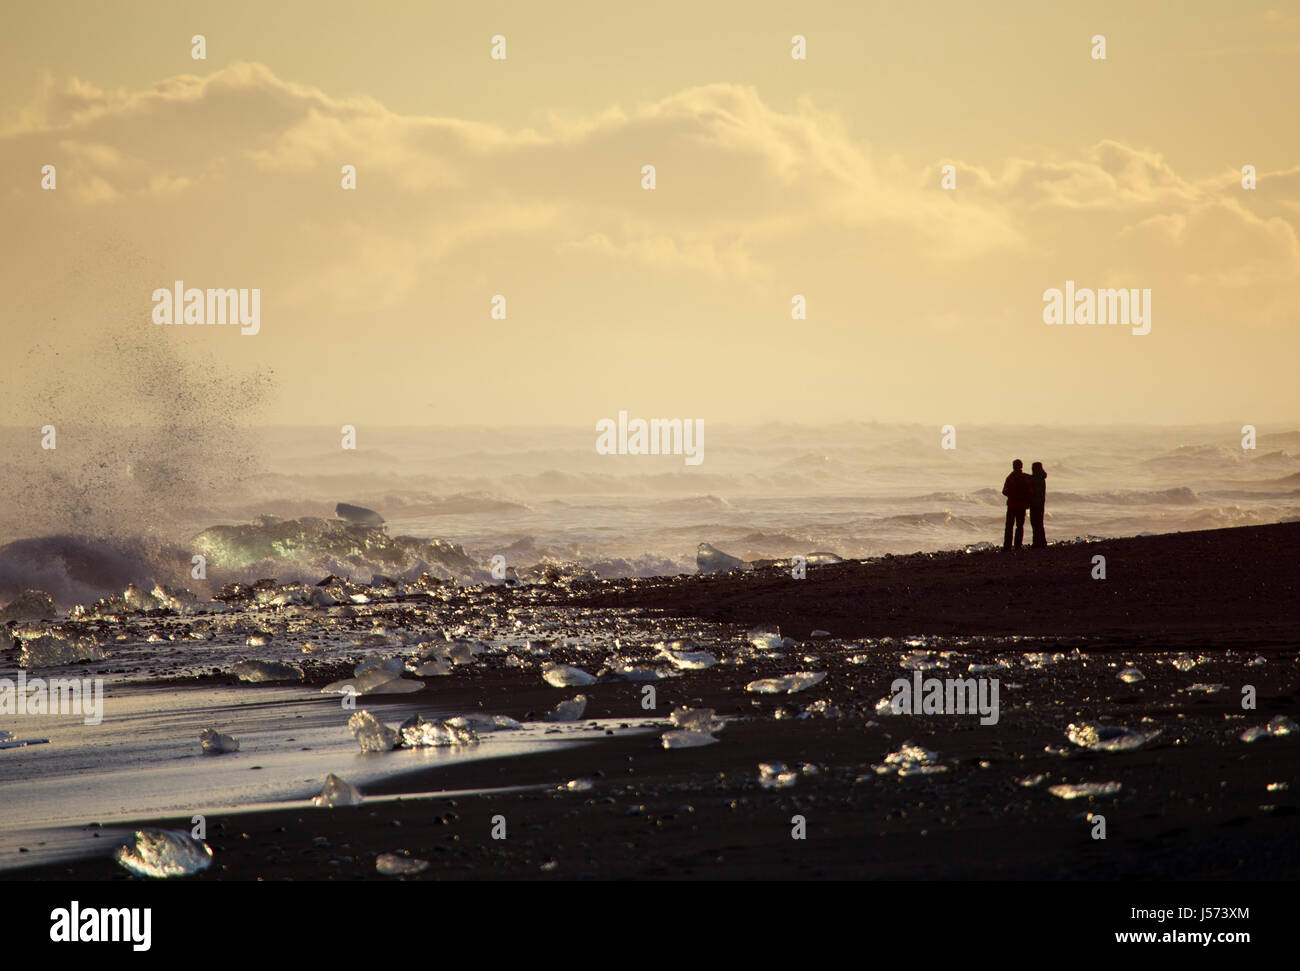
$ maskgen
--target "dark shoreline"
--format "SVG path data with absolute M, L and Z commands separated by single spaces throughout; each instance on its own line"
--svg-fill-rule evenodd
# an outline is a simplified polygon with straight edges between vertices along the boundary
M 679 705 L 710 707 L 734 719 L 707 748 L 665 751 L 656 733 L 607 737 L 540 755 L 426 769 L 367 788 L 367 795 L 537 784 L 546 791 L 411 800 L 341 809 L 284 809 L 208 820 L 215 866 L 193 880 L 379 880 L 374 856 L 402 849 L 433 865 L 416 879 L 1293 879 L 1300 874 L 1299 733 L 1241 742 L 1240 732 L 1297 711 L 1297 653 L 1300 635 L 1300 523 L 1059 545 L 1043 551 L 922 554 L 812 568 L 799 582 L 774 569 L 729 575 L 611 582 L 552 592 L 551 603 L 573 609 L 702 618 L 742 625 L 774 623 L 801 642 L 784 659 L 714 667 L 656 683 L 660 717 Z M 903 643 L 880 644 L 867 661 L 852 662 L 840 638 L 902 635 L 968 635 L 950 669 L 928 674 L 965 676 L 967 664 L 1004 661 L 1001 721 L 989 727 L 959 715 L 876 716 L 875 706 L 899 675 Z M 557 699 L 532 670 L 476 666 L 439 684 L 438 703 L 523 717 Z M 1086 719 L 1160 730 L 1159 738 L 1132 752 L 1102 753 L 1071 747 L 1065 725 Z M 0 872 L 2 880 L 135 880 L 105 857 Z M 639 718 L 640 684 L 614 681 L 589 686 L 586 718 Z M 901 778 L 872 769 L 906 741 L 937 751 L 946 772 Z M 747 695 L 746 681 L 797 670 L 827 670 L 824 684 L 798 695 Z M 1121 782 L 1117 795 L 1065 801 L 1047 792 L 1051 785 L 1092 781 Z M 817 765 L 788 789 L 762 789 L 757 764 Z M 820 698 L 841 710 L 840 717 L 792 717 Z M 1245 683 L 1258 690 L 1258 709 L 1243 712 L 1239 700 Z M 1018 662 L 1021 651 L 1065 654 L 1045 664 Z M 558 792 L 554 787 L 579 777 L 593 782 L 590 792 Z M 1090 579 L 1091 556 L 1107 556 L 1108 580 Z M 1106 816 L 1107 839 L 1092 838 L 1089 811 Z M 1130 685 L 1115 675 L 1135 663 L 1146 678 Z M 791 839 L 791 817 L 805 817 L 808 839 Z M 496 814 L 507 818 L 507 840 L 489 837 Z M 1184 650 L 1198 662 L 1186 672 L 1168 662 Z M 486 596 L 506 606 L 520 593 L 498 588 Z M 1222 683 L 1226 689 L 1207 694 L 1186 691 L 1194 683 Z M 1007 634 L 1027 635 L 1023 644 L 982 639 Z M 838 640 L 806 639 L 819 627 Z M 993 592 L 1011 585 L 1022 591 L 1015 598 Z M 187 820 L 148 821 L 188 829 Z

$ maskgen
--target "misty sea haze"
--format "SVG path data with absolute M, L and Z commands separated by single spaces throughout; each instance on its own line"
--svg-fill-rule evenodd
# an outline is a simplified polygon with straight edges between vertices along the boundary
M 139 545 L 124 556 L 148 559 L 154 543 L 182 548 L 202 529 L 218 524 L 252 523 L 258 516 L 334 519 L 336 502 L 356 503 L 379 511 L 390 534 L 450 541 L 485 568 L 494 555 L 519 568 L 549 560 L 577 564 L 607 578 L 695 572 L 695 549 L 704 541 L 746 560 L 828 551 L 849 558 L 960 548 L 999 541 L 1005 505 L 999 489 L 1013 458 L 1043 462 L 1048 472 L 1047 532 L 1051 541 L 1091 535 L 1110 537 L 1281 522 L 1300 518 L 1300 430 L 1260 435 L 1255 449 L 1243 449 L 1239 427 L 1026 428 L 965 426 L 956 429 L 956 449 L 942 449 L 940 427 L 882 424 L 708 426 L 702 465 L 687 467 L 680 455 L 598 455 L 592 428 L 360 428 L 355 451 L 343 449 L 336 429 L 325 427 L 246 429 L 222 437 L 138 428 L 61 430 L 58 477 L 41 495 L 18 493 L 0 525 L 2 542 L 54 536 Z M 282 563 L 259 563 L 260 574 L 311 579 L 324 571 L 346 572 L 358 579 L 393 570 L 357 556 L 341 563 L 299 547 L 282 550 Z M 0 584 L 9 595 L 28 586 L 61 587 L 44 563 L 24 564 L 0 551 Z M 28 429 L 6 429 L 9 482 L 38 474 L 36 453 L 15 446 Z M 148 564 L 136 562 L 123 574 L 104 578 L 105 593 L 149 573 Z

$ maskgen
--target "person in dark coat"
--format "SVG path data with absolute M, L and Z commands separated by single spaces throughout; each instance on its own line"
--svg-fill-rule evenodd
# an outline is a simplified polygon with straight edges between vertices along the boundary
M 1031 467 L 1030 481 L 1032 489 L 1032 493 L 1029 511 L 1029 516 L 1032 529 L 1032 546 L 1036 548 L 1045 548 L 1047 544 L 1044 527 L 1045 493 L 1046 474 L 1041 462 L 1034 462 Z
M 1017 458 L 1013 463 L 1013 470 L 1005 480 L 1002 494 L 1007 497 L 1007 512 L 1004 536 L 1004 549 L 1009 550 L 1013 545 L 1013 527 L 1014 529 L 1014 547 L 1018 549 L 1022 547 L 1023 541 L 1025 514 L 1030 505 L 1032 496 L 1032 487 L 1030 479 L 1023 471 L 1023 462 Z

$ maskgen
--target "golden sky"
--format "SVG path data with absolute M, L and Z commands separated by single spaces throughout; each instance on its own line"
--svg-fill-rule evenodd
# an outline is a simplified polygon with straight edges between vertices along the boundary
M 1300 308 L 1300 4 L 1167 2 L 647 3 L 52 2 L 0 12 L 0 144 L 5 423 L 75 420 L 87 411 L 153 417 L 142 382 L 114 372 L 134 342 L 232 375 L 272 374 L 252 417 L 264 423 L 591 424 L 619 412 L 720 421 L 1132 422 L 1272 422 L 1296 418 Z M 261 289 L 261 331 L 153 326 L 151 293 L 180 279 L 188 286 Z M 1152 290 L 1152 332 L 1044 325 L 1043 292 L 1066 283 Z M 340 188 L 342 165 L 357 166 L 357 190 Z M 793 295 L 807 297 L 808 320 L 790 319 Z M 507 320 L 490 319 L 493 295 L 506 296 Z M 955 166 L 957 189 L 940 188 L 941 165 Z M 191 58 L 192 35 L 205 35 L 207 60 Z M 793 35 L 807 37 L 807 60 L 791 58 Z M 506 60 L 489 57 L 495 34 L 506 36 Z M 56 166 L 57 189 L 40 187 L 45 164 Z M 1256 167 L 1258 188 L 1242 188 L 1242 166 Z M 645 164 L 656 166 L 657 188 L 641 188 Z M 1106 37 L 1106 60 L 1091 57 L 1095 34 Z M 175 383 L 200 380 L 178 366 Z

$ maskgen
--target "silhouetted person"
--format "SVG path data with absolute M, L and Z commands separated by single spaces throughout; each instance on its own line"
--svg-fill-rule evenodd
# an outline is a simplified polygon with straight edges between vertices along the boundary
M 1034 462 L 1031 467 L 1030 481 L 1032 490 L 1032 494 L 1029 509 L 1029 516 L 1033 534 L 1032 541 L 1032 546 L 1045 548 L 1047 544 L 1044 526 L 1045 494 L 1046 473 L 1041 462 Z
M 1004 549 L 1012 549 L 1014 528 L 1014 545 L 1018 550 L 1023 544 L 1024 523 L 1026 511 L 1029 507 L 1032 496 L 1032 487 L 1030 479 L 1023 471 L 1023 462 L 1018 459 L 1013 461 L 1013 470 L 1005 480 L 1002 492 L 1007 498 L 1007 512 L 1004 539 Z

